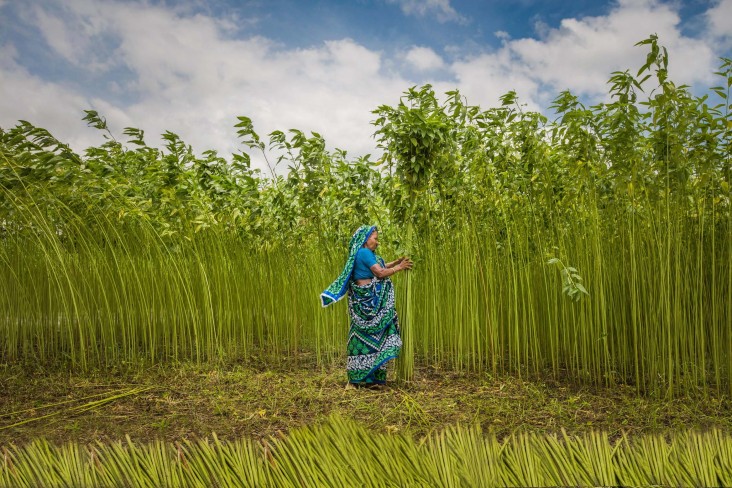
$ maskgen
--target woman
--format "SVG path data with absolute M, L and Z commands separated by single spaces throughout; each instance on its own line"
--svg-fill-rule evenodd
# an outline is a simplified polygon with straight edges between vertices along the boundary
M 413 264 L 409 258 L 403 257 L 387 264 L 374 252 L 378 246 L 378 232 L 376 226 L 362 226 L 354 233 L 349 246 L 349 255 L 345 266 L 340 276 L 320 295 L 324 307 L 336 302 L 348 293 L 349 299 L 350 328 L 347 347 L 347 369 L 349 384 L 359 386 L 383 385 L 386 381 L 386 363 L 399 355 L 402 343 L 400 336 L 392 282 L 388 277 L 400 271 L 411 269 Z

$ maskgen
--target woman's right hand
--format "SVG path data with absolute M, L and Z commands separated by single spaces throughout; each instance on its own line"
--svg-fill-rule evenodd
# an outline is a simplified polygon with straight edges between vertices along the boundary
M 404 257 L 401 262 L 397 265 L 400 271 L 401 270 L 408 270 L 412 268 L 413 264 L 413 262 L 408 257 Z

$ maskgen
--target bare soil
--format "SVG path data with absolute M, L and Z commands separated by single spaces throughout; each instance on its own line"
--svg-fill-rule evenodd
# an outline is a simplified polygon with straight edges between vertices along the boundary
M 727 396 L 694 393 L 670 400 L 640 396 L 633 387 L 622 385 L 611 388 L 580 386 L 552 379 L 521 379 L 514 375 L 494 376 L 483 373 L 458 373 L 424 365 L 417 368 L 414 382 L 390 384 L 385 390 L 347 389 L 343 364 L 317 365 L 309 357 L 302 357 L 267 365 L 251 357 L 245 362 L 222 365 L 181 364 L 116 371 L 73 372 L 45 371 L 36 366 L 0 365 L 0 444 L 23 444 L 42 437 L 55 443 L 107 441 L 129 438 L 142 442 L 155 439 L 176 440 L 209 437 L 214 433 L 224 440 L 245 436 L 259 439 L 286 433 L 289 429 L 318 422 L 335 413 L 383 432 L 406 432 L 418 438 L 457 423 L 480 424 L 485 431 L 494 431 L 499 438 L 520 431 L 555 433 L 564 430 L 573 435 L 600 429 L 615 437 L 625 434 L 664 433 L 686 429 L 706 430 L 714 427 L 732 432 L 732 403 Z M 91 403 L 138 387 L 148 389 L 97 405 Z

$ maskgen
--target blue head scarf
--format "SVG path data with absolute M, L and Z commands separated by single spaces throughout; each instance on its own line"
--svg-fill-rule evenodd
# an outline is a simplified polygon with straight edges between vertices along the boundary
M 340 300 L 345 296 L 353 269 L 357 252 L 365 243 L 377 226 L 360 226 L 352 237 L 349 246 L 349 254 L 345 265 L 342 271 L 336 280 L 320 295 L 323 308 Z

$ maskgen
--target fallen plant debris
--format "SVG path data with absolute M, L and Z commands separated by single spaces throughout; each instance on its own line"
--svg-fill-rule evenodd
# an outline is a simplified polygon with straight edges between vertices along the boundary
M 409 383 L 392 383 L 384 390 L 347 390 L 344 370 L 339 362 L 319 367 L 310 356 L 267 365 L 256 361 L 211 366 L 186 363 L 155 368 L 74 373 L 46 372 L 8 365 L 0 368 L 0 445 L 28 443 L 40 437 L 54 443 L 115 441 L 128 436 L 136 442 L 206 438 L 214 431 L 221 439 L 232 440 L 243 438 L 263 439 L 320 422 L 333 414 L 356 421 L 377 432 L 404 433 L 418 439 L 454 424 L 477 425 L 500 438 L 519 432 L 580 434 L 601 430 L 615 440 L 623 435 L 662 434 L 682 430 L 708 430 L 714 428 L 732 432 L 732 403 L 728 397 L 689 392 L 685 397 L 666 400 L 638 395 L 632 386 L 622 385 L 612 388 L 581 387 L 571 383 L 539 378 L 523 379 L 510 375 L 494 377 L 486 374 L 448 371 L 424 364 L 417 366 L 415 380 Z M 80 408 L 95 398 L 111 398 L 114 392 L 129 394 L 89 410 Z

